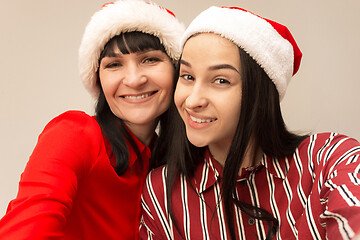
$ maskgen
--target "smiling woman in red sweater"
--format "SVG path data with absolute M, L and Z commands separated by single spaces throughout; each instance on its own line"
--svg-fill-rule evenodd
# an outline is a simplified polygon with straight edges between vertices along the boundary
M 79 111 L 67 111 L 49 122 L 39 137 L 38 142 L 21 177 L 17 197 L 9 204 L 6 214 L 0 221 L 0 239 L 137 239 L 141 213 L 140 208 L 140 196 L 143 183 L 151 165 L 155 165 L 159 151 L 158 143 L 166 132 L 167 126 L 167 110 L 172 99 L 175 73 L 175 64 L 179 57 L 178 42 L 184 28 L 171 11 L 155 5 L 133 0 L 124 0 L 106 5 L 93 15 L 85 31 L 79 51 L 80 71 L 81 78 L 86 88 L 97 101 L 95 117 Z M 159 138 L 154 132 L 160 123 Z

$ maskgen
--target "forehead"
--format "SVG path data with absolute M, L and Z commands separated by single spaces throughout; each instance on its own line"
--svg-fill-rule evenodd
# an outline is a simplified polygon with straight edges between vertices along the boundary
M 213 64 L 224 63 L 230 63 L 236 66 L 240 66 L 240 56 L 238 47 L 231 41 L 217 34 L 211 33 L 202 33 L 193 36 L 188 39 L 184 46 L 182 55 L 182 59 L 190 62 L 198 60 L 208 64 L 215 63 Z

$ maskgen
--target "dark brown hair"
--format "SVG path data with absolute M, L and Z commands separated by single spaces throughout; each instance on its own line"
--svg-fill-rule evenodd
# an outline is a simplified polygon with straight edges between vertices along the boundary
M 241 202 L 237 199 L 236 190 L 237 178 L 240 167 L 251 138 L 253 138 L 255 149 L 261 149 L 266 155 L 279 158 L 293 154 L 298 145 L 307 137 L 294 134 L 288 131 L 284 122 L 281 112 L 278 92 L 274 84 L 261 67 L 243 50 L 239 48 L 241 64 L 242 94 L 240 118 L 237 127 L 225 164 L 223 171 L 222 195 L 228 230 L 232 239 L 235 239 L 234 209 L 232 204 L 234 204 L 251 217 L 268 222 L 268 233 L 265 239 L 272 239 L 276 234 L 278 227 L 278 221 L 267 211 L 258 207 Z M 166 188 L 169 213 L 178 230 L 171 208 L 171 191 L 176 179 L 182 174 L 188 179 L 193 176 L 195 168 L 201 158 L 205 148 L 200 148 L 196 147 L 189 142 L 186 136 L 185 126 L 173 103 L 170 110 L 173 124 L 172 129 L 173 133 L 169 148 L 167 155 L 168 163 Z
M 101 128 L 103 133 L 111 144 L 112 152 L 115 156 L 116 162 L 115 169 L 118 175 L 121 175 L 125 173 L 128 167 L 129 161 L 129 154 L 125 140 L 125 137 L 132 146 L 136 153 L 138 158 L 142 161 L 141 155 L 135 143 L 124 126 L 122 120 L 115 116 L 112 112 L 105 98 L 103 90 L 99 81 L 100 92 L 95 109 L 95 117 Z M 102 59 L 107 56 L 113 56 L 116 48 L 117 48 L 124 54 L 134 53 L 150 49 L 159 50 L 166 53 L 165 49 L 157 37 L 145 33 L 137 32 L 126 32 L 112 38 L 105 46 L 103 51 L 101 52 L 99 60 L 99 66 Z M 159 117 L 160 129 L 159 136 L 152 151 L 152 159 L 150 162 L 150 167 L 151 169 L 161 162 L 156 159 L 161 155 L 160 152 L 159 142 L 166 136 L 162 133 L 167 133 L 168 119 L 168 115 L 166 111 Z M 175 75 L 173 79 L 177 79 Z

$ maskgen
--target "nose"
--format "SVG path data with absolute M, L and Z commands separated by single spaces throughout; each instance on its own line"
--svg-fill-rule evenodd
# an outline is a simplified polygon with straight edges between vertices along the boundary
M 124 71 L 123 84 L 131 88 L 139 88 L 146 84 L 148 80 L 147 79 L 146 75 L 145 75 L 143 70 L 136 64 L 129 64 L 125 67 Z
M 205 108 L 208 104 L 208 101 L 206 93 L 206 89 L 203 88 L 201 84 L 195 84 L 190 90 L 189 88 L 189 93 L 185 101 L 186 107 L 193 110 Z

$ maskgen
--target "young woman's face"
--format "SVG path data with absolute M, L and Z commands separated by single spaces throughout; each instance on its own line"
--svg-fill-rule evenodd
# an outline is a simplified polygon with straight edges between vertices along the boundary
M 99 76 L 105 97 L 109 105 L 111 110 L 117 117 L 122 119 L 129 127 L 143 125 L 154 125 L 157 118 L 168 109 L 171 100 L 172 94 L 174 71 L 174 67 L 170 58 L 163 52 L 159 50 L 149 50 L 126 54 L 122 54 L 117 48 L 114 55 L 105 57 L 101 60 L 99 68 Z
M 239 119 L 242 93 L 241 90 L 242 85 L 240 71 L 240 57 L 238 47 L 230 41 L 215 34 L 204 33 L 191 37 L 185 44 L 180 65 L 180 72 L 175 94 L 175 103 L 186 127 L 187 136 L 190 142 L 196 146 L 201 147 L 208 145 L 210 150 L 215 157 L 217 151 L 221 152 L 226 151 L 231 144 Z

